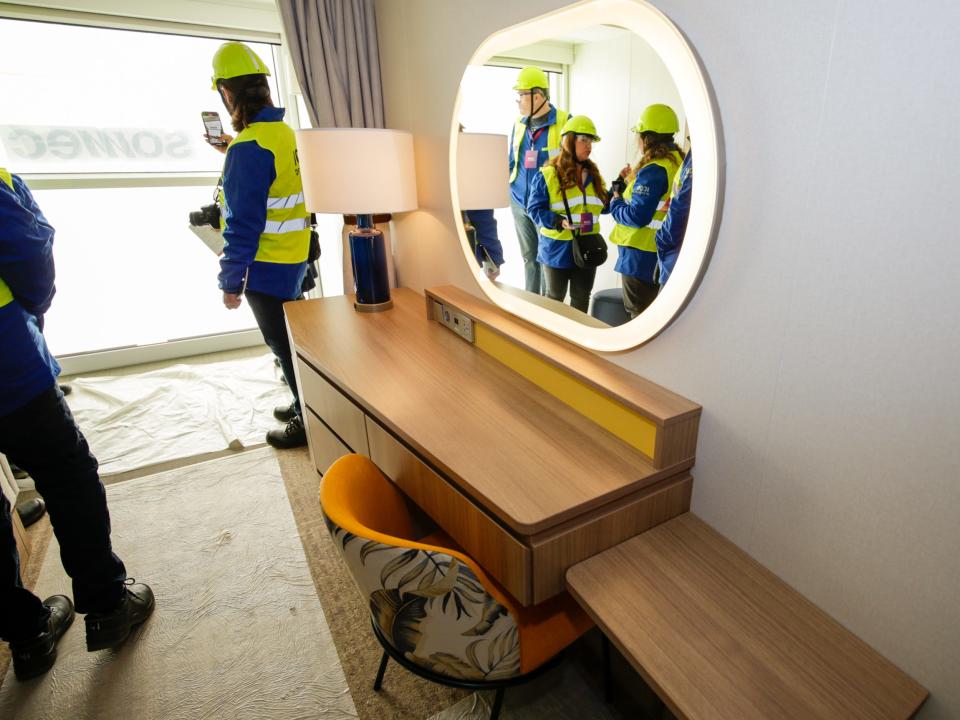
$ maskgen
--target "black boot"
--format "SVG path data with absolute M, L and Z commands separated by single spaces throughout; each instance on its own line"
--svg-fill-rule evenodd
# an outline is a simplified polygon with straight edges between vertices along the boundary
M 35 498 L 16 505 L 16 510 L 21 522 L 25 528 L 30 526 L 40 519 L 45 513 L 45 502 L 40 498 Z
M 16 678 L 22 681 L 39 676 L 47 672 L 54 665 L 57 655 L 56 644 L 74 620 L 74 609 L 71 600 L 63 595 L 53 595 L 42 603 L 50 610 L 47 627 L 34 638 L 9 644 Z
M 124 596 L 119 605 L 113 611 L 105 613 L 88 613 L 85 618 L 87 651 L 94 651 L 117 646 L 127 638 L 132 628 L 144 622 L 152 612 L 155 606 L 153 591 L 146 584 L 133 583 L 127 585 L 124 590 Z
M 283 429 L 277 429 L 268 431 L 266 438 L 267 443 L 276 448 L 281 449 L 288 449 L 302 447 L 307 444 L 306 433 L 301 416 L 295 416 L 291 418 Z
M 281 422 L 286 423 L 296 416 L 296 403 L 294 402 L 287 406 L 277 406 L 273 412 L 274 417 Z

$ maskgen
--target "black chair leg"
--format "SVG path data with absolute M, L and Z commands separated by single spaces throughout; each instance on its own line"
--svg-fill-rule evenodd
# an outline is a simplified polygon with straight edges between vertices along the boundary
M 374 691 L 380 691 L 382 686 L 382 682 L 389 659 L 389 654 L 385 651 L 384 651 L 373 688 Z
M 604 681 L 604 698 L 607 703 L 612 703 L 614 694 L 611 664 L 611 645 L 609 639 L 606 635 L 602 635 L 602 650 Z
M 490 720 L 498 720 L 502 705 L 504 692 L 504 688 L 501 687 L 496 690 L 494 701 L 491 712 Z

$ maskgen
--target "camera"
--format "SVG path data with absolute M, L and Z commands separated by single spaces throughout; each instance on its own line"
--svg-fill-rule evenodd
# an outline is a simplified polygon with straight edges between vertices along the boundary
M 189 213 L 189 221 L 192 226 L 199 226 L 208 225 L 216 229 L 220 229 L 220 222 L 221 214 L 219 206 L 215 203 L 201 207 L 199 211 L 194 211 Z

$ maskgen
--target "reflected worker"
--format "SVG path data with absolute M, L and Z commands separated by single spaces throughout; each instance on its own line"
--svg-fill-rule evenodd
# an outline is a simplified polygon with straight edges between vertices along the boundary
M 679 129 L 678 118 L 672 108 L 663 104 L 655 104 L 647 107 L 632 130 L 636 135 L 637 147 L 640 158 L 635 166 L 627 165 L 620 173 L 626 181 L 626 188 L 622 195 L 616 193 L 610 204 L 610 210 L 616 223 L 609 240 L 618 246 L 618 258 L 614 269 L 621 274 L 624 305 L 631 318 L 635 318 L 655 300 L 660 287 L 657 277 L 658 256 L 655 237 L 666 216 L 673 182 L 683 160 L 683 155 L 674 138 Z
M 538 67 L 529 66 L 521 70 L 514 88 L 517 92 L 517 101 L 520 114 L 512 129 L 509 160 L 511 207 L 524 265 L 526 291 L 540 294 L 544 293 L 543 277 L 541 267 L 537 260 L 539 234 L 536 225 L 526 211 L 531 185 L 539 175 L 539 169 L 549 160 L 560 154 L 561 131 L 569 118 L 569 113 L 554 107 L 549 101 L 549 83 L 546 73 Z
M 659 282 L 661 290 L 671 274 L 682 245 L 688 222 L 692 189 L 692 149 L 686 155 L 679 171 L 674 178 L 673 187 L 667 215 L 662 227 L 658 230 L 655 238 L 659 267 Z
M 113 647 L 125 641 L 132 627 L 144 622 L 154 609 L 154 596 L 149 586 L 128 580 L 123 562 L 112 551 L 106 495 L 98 474 L 98 463 L 76 423 L 56 382 L 60 369 L 42 334 L 44 316 L 55 294 L 53 248 L 54 232 L 23 181 L 0 167 L 0 323 L 0 452 L 30 475 L 45 502 L 59 547 L 63 567 L 71 578 L 77 613 L 85 613 L 87 650 L 93 651 Z M 54 595 L 43 601 L 23 587 L 9 501 L 0 492 L 0 638 L 9 643 L 15 676 L 21 681 L 47 673 L 57 658 L 57 643 L 74 619 L 74 605 L 66 595 Z
M 472 248 L 477 262 L 491 281 L 496 279 L 500 273 L 500 266 L 504 263 L 502 245 L 497 232 L 497 222 L 492 209 L 484 209 L 482 210 L 470 210 L 464 211 L 465 218 L 475 230 L 475 242 Z

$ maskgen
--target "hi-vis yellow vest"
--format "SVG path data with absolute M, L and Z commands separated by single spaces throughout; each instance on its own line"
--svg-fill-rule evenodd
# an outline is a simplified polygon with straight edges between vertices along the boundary
M 12 292 L 8 286 L 0 276 L 0 308 L 12 302 L 13 298 Z M 11 173 L 4 168 L 0 168 L 0 180 L 12 189 L 14 189 L 12 177 Z
M 548 160 L 559 155 L 561 138 L 560 131 L 568 120 L 570 113 L 556 108 L 556 122 L 548 126 L 546 148 L 548 156 Z M 513 132 L 513 145 L 512 149 L 513 159 L 513 169 L 508 181 L 512 183 L 517 177 L 520 163 L 520 149 L 522 141 L 527 129 L 527 125 L 524 121 L 526 117 L 522 116 L 516 120 Z
M 232 142 L 230 147 L 243 142 L 255 142 L 261 147 L 271 152 L 274 158 L 276 177 L 268 191 L 265 229 L 260 237 L 255 261 L 283 264 L 294 264 L 306 261 L 308 255 L 310 234 L 309 215 L 305 206 L 294 131 L 282 121 L 254 123 L 243 129 Z M 224 201 L 221 189 L 220 198 L 222 205 Z
M 649 164 L 662 166 L 667 173 L 667 190 L 659 200 L 657 208 L 649 224 L 641 228 L 637 228 L 616 224 L 609 238 L 612 243 L 650 252 L 656 252 L 655 236 L 657 231 L 662 225 L 667 213 L 673 180 L 683 160 L 678 153 L 674 152 L 675 163 L 665 159 L 652 160 Z M 624 193 L 623 198 L 626 203 L 630 204 L 636 182 L 635 177 Z
M 597 195 L 592 181 L 583 191 L 578 187 L 567 188 L 565 192 L 572 219 L 574 225 L 578 224 L 583 216 L 588 214 L 592 215 L 593 226 L 597 232 L 600 215 L 603 209 L 603 204 Z M 545 165 L 540 170 L 545 180 L 549 196 L 551 210 L 563 217 L 566 217 L 566 210 L 555 165 Z M 541 228 L 540 233 L 546 237 L 558 240 L 572 241 L 573 236 L 570 230 L 557 230 L 549 228 Z

